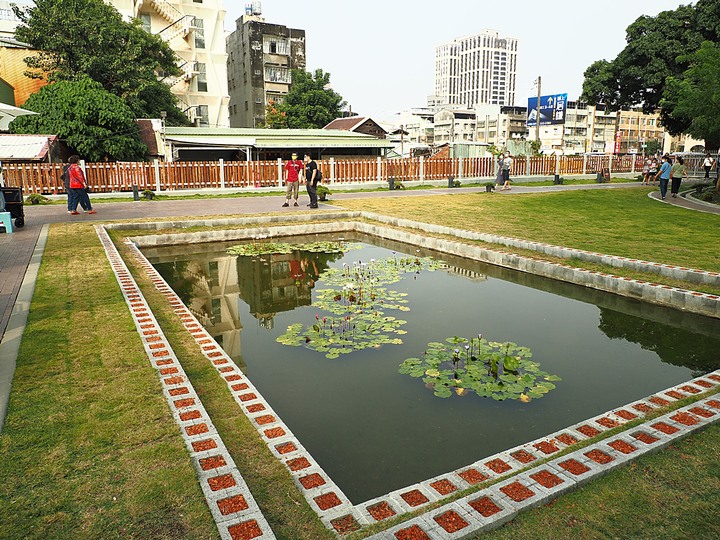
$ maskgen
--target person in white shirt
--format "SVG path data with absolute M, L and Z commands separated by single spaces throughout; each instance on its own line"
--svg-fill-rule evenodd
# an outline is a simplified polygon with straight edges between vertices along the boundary
M 509 152 L 506 152 L 503 160 L 502 161 L 502 179 L 504 182 L 503 186 L 499 189 L 504 190 L 510 190 L 510 172 L 513 164 L 513 160 Z
M 703 164 L 705 171 L 705 179 L 709 179 L 710 177 L 710 172 L 712 169 L 715 163 L 712 157 L 708 154 L 706 154 L 706 157 L 703 163 Z

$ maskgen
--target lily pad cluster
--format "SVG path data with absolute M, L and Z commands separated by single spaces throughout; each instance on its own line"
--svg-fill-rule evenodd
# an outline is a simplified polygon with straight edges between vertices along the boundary
M 316 242 L 296 244 L 292 244 L 284 242 L 254 242 L 246 244 L 235 245 L 227 249 L 227 253 L 232 255 L 247 256 L 254 256 L 270 254 L 288 254 L 298 251 L 317 253 L 345 253 L 353 249 L 357 249 L 361 246 L 359 244 L 342 241 L 324 241 L 322 242 Z
M 385 285 L 397 282 L 407 273 L 418 273 L 424 270 L 434 270 L 443 266 L 442 262 L 429 258 L 412 257 L 406 258 L 396 258 L 395 256 L 377 260 L 373 259 L 367 262 L 358 261 L 350 265 L 345 264 L 342 268 L 331 268 L 322 275 L 323 284 L 333 287 L 316 291 L 313 306 L 326 312 L 323 316 L 316 314 L 314 323 L 309 325 L 295 324 L 289 326 L 286 333 L 277 338 L 278 342 L 291 346 L 304 346 L 322 353 L 329 358 L 337 358 L 341 355 L 369 348 L 377 348 L 386 344 L 402 344 L 402 339 L 395 336 L 407 334 L 401 327 L 408 322 L 386 314 L 386 310 L 408 311 L 406 293 L 388 289 Z
M 510 399 L 526 402 L 541 398 L 557 387 L 552 382 L 561 381 L 559 377 L 540 370 L 540 364 L 529 359 L 533 356 L 530 349 L 511 342 L 489 342 L 480 335 L 478 337 L 469 339 L 455 336 L 448 338 L 443 342 L 432 342 L 427 344 L 427 349 L 421 358 L 408 358 L 401 364 L 398 372 L 422 379 L 429 388 L 433 389 L 436 396 L 444 398 L 450 397 L 454 392 L 460 396 L 473 392 L 482 397 L 489 397 L 498 401 Z

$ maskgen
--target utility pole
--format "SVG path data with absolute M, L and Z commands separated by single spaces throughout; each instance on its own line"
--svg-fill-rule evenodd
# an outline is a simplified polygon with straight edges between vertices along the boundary
M 540 142 L 540 122 L 541 114 L 540 116 L 541 96 L 541 76 L 538 76 L 537 81 L 537 94 L 536 115 L 535 138 L 536 141 Z

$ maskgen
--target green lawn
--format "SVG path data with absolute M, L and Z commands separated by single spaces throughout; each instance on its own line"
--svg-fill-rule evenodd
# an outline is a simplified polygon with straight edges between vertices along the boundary
M 106 258 L 92 227 L 83 223 L 52 226 L 20 352 L 6 424 L 0 436 L 0 538 L 217 538 L 217 533 L 184 446 Z M 720 216 L 691 212 L 648 200 L 645 190 L 623 189 L 510 196 L 483 193 L 342 201 L 343 206 L 485 232 L 490 232 L 720 272 L 718 249 Z M 523 515 L 512 524 L 491 534 L 492 538 L 720 538 L 716 511 L 720 489 L 720 428 L 714 427 L 616 472 L 546 507 Z M 295 487 L 285 468 L 272 456 L 230 396 L 225 385 L 184 331 L 165 300 L 140 272 L 135 275 L 173 347 L 277 537 L 297 540 L 331 538 Z

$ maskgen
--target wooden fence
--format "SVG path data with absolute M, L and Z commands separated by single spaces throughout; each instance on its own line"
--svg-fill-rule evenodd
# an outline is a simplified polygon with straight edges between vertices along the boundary
M 136 186 L 139 191 L 150 190 L 157 192 L 173 190 L 269 188 L 282 186 L 283 161 L 260 161 L 248 162 L 223 160 L 215 162 L 110 162 L 82 164 L 89 184 L 97 192 L 129 192 Z M 427 159 L 422 158 L 402 159 L 337 160 L 333 159 L 318 161 L 325 182 L 333 184 L 382 183 L 392 178 L 396 181 L 437 181 L 452 177 L 456 179 L 495 178 L 497 165 L 493 158 L 461 158 Z M 594 174 L 607 168 L 612 173 L 641 173 L 644 159 L 639 156 L 601 156 L 518 157 L 514 159 L 512 176 L 540 176 Z M 61 178 L 62 164 L 23 164 L 1 163 L 1 168 L 6 186 L 22 186 L 24 193 L 56 194 L 65 193 Z M 691 158 L 686 162 L 691 173 L 701 170 L 702 158 Z

